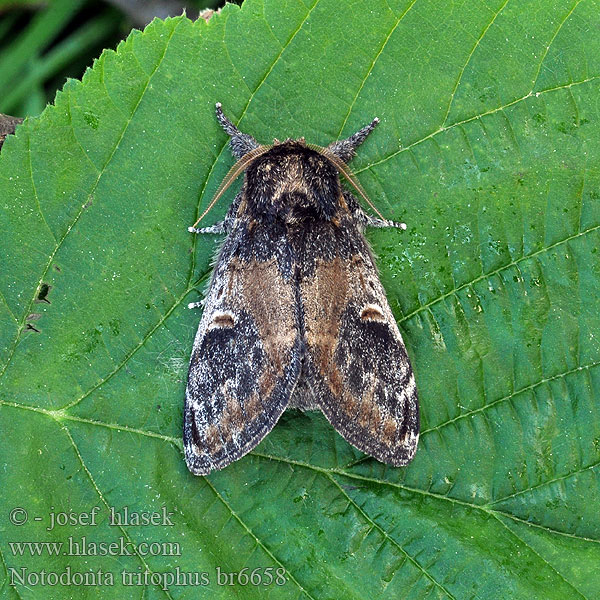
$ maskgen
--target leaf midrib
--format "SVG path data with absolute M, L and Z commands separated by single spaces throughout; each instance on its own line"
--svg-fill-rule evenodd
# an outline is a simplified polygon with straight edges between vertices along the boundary
M 476 504 L 446 495 L 408 486 L 382 479 L 365 476 L 346 470 L 364 460 L 357 461 L 344 467 L 326 468 L 290 458 L 267 454 L 254 449 L 250 454 L 264 459 L 273 460 L 306 468 L 321 474 L 330 475 L 334 474 L 372 483 L 394 487 L 406 491 L 442 500 L 489 513 L 496 513 L 555 534 L 573 538 L 587 542 L 600 544 L 600 539 L 586 537 L 554 529 L 522 519 L 512 514 L 492 507 L 497 503 L 553 483 L 566 480 L 587 470 L 591 470 L 600 465 L 600 461 L 579 468 L 564 475 L 535 485 L 517 492 L 508 496 L 490 501 L 484 504 Z M 107 428 L 113 430 L 135 434 L 163 441 L 171 445 L 183 456 L 183 446 L 180 438 L 157 433 L 124 425 L 109 423 L 68 414 L 63 411 L 54 411 L 7 401 L 0 400 L 0 406 L 27 410 L 45 415 L 61 427 L 66 427 L 63 421 L 67 420 L 77 423 Z
M 326 469 L 300 461 L 262 453 L 255 450 L 250 454 L 265 460 L 273 460 L 307 469 L 324 477 L 334 484 L 359 513 L 391 543 L 401 551 L 421 572 L 450 598 L 455 598 L 429 571 L 380 525 L 375 522 L 367 512 L 348 496 L 334 475 L 379 485 L 391 487 L 464 506 L 488 514 L 501 523 L 519 542 L 523 544 L 556 574 L 558 578 L 571 588 L 582 598 L 587 598 L 553 566 L 503 522 L 501 517 L 509 518 L 517 522 L 541 529 L 551 534 L 568 536 L 578 540 L 593 543 L 600 543 L 600 541 L 560 531 L 524 520 L 507 512 L 493 508 L 489 505 L 477 505 L 429 491 L 375 478 L 348 472 L 338 468 Z M 206 477 L 206 483 L 213 493 L 217 497 L 239 524 L 276 563 L 284 567 L 290 578 L 302 593 L 310 599 L 315 600 L 301 583 L 296 579 L 292 573 L 261 540 L 221 495 L 210 479 Z M 83 458 L 79 449 L 66 424 L 58 419 L 54 419 L 67 436 L 95 492 L 107 507 L 108 503 Z M 173 437 L 151 435 L 174 444 L 182 455 L 182 448 Z M 153 572 L 143 558 L 135 553 L 149 572 Z M 147 432 L 125 428 L 126 431 L 147 435 Z M 133 543 L 127 532 L 121 531 L 129 541 Z M 167 589 L 163 590 L 168 598 L 173 600 Z M 4 556 L 0 553 L 0 558 L 6 567 Z M 102 425 L 100 422 L 89 421 L 90 424 Z M 38 410 L 44 413 L 50 416 L 49 411 Z M 17 406 L 13 403 L 0 402 Z M 89 422 L 82 419 L 76 419 L 85 422 Z

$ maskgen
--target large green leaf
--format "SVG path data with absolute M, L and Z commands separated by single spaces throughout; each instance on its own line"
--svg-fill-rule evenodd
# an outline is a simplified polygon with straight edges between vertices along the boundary
M 600 459 L 600 262 L 600 4 L 597 0 L 451 3 L 436 1 L 247 0 L 243 7 L 228 6 L 207 24 L 181 18 L 154 23 L 99 59 L 81 82 L 71 81 L 39 119 L 28 120 L 4 145 L 0 162 L 0 186 L 3 263 L 0 275 L 0 422 L 2 510 L 0 540 L 4 598 L 216 598 L 220 597 L 333 598 L 597 598 L 600 591 L 600 532 L 598 466 Z M 384 215 L 408 222 L 408 231 L 371 231 L 383 281 L 415 367 L 422 409 L 422 437 L 415 461 L 407 468 L 390 468 L 362 456 L 336 434 L 321 415 L 289 412 L 254 453 L 205 479 L 189 475 L 182 458 L 180 436 L 186 367 L 199 314 L 184 307 L 203 287 L 216 241 L 186 233 L 233 161 L 213 114 L 216 100 L 258 140 L 302 136 L 319 145 L 346 135 L 378 115 L 382 124 L 360 150 L 353 167 Z M 180 556 L 150 555 L 142 548 L 128 556 L 33 556 L 16 541 L 97 542 L 167 542 L 180 544 Z M 115 584 L 98 587 L 45 587 L 33 579 L 12 589 L 8 580 L 11 569 L 62 573 L 102 569 L 115 575 Z M 174 573 L 176 569 L 209 573 L 207 586 L 122 585 L 120 571 Z M 224 571 L 285 568 L 287 584 L 218 586 L 216 567 Z M 171 510 L 174 526 L 109 526 L 108 506 L 140 511 Z M 86 512 L 99 505 L 98 523 L 49 527 L 50 511 Z M 28 510 L 27 524 L 11 525 L 7 513 L 16 506 Z M 215 221 L 227 209 L 223 201 L 211 216 Z

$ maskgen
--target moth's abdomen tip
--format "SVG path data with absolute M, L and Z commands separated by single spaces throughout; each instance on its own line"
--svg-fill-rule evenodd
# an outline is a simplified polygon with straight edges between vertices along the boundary
M 407 228 L 407 227 L 406 223 L 402 223 L 404 222 L 398 224 L 399 228 L 405 231 Z
M 222 108 L 222 104 L 219 102 L 218 101 L 215 105 L 215 107 L 217 110 Z
M 187 228 L 188 232 L 192 233 L 196 233 L 196 229 L 193 227 L 191 226 Z
M 378 124 L 380 121 L 381 120 L 377 117 L 376 116 L 373 120 L 374 125 L 375 124 Z

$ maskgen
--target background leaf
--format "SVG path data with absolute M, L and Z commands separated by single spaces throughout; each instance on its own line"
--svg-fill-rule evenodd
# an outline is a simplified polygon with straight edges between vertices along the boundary
M 153 22 L 143 34 L 135 31 L 115 52 L 106 51 L 80 82 L 69 81 L 53 105 L 6 140 L 0 160 L 1 229 L 4 261 L 0 276 L 0 424 L 2 513 L 0 539 L 4 598 L 47 598 L 49 588 L 37 582 L 10 587 L 9 570 L 114 573 L 114 585 L 52 588 L 52 597 L 229 598 L 232 589 L 245 598 L 596 598 L 600 589 L 600 556 L 598 464 L 600 460 L 599 370 L 600 116 L 600 4 L 594 0 L 463 3 L 405 1 L 369 2 L 248 0 L 241 8 L 228 6 L 207 24 L 182 18 Z M 222 471 L 201 479 L 188 474 L 181 453 L 182 402 L 188 358 L 199 315 L 184 308 L 202 289 L 216 241 L 186 233 L 233 161 L 213 114 L 215 101 L 260 141 L 302 136 L 319 145 L 349 134 L 378 115 L 382 122 L 353 162 L 360 179 L 385 216 L 408 222 L 408 231 L 370 232 L 387 292 L 415 366 L 422 408 L 422 439 L 415 460 L 407 469 L 390 468 L 364 457 L 343 441 L 320 415 L 288 412 L 256 451 Z M 15 541 L 79 542 L 180 544 L 178 557 L 166 546 L 102 556 L 19 555 Z M 225 572 L 274 567 L 286 569 L 287 584 L 218 586 L 216 567 Z M 208 573 L 208 586 L 123 584 L 120 572 L 173 574 L 176 570 Z M 110 526 L 107 507 L 172 512 L 173 526 Z M 49 512 L 87 512 L 99 505 L 98 523 L 50 527 Z M 7 520 L 14 506 L 27 509 L 30 521 L 18 527 Z M 221 201 L 215 220 L 227 209 Z

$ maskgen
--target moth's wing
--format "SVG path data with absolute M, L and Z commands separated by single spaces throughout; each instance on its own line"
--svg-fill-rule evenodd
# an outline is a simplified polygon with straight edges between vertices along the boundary
M 329 231 L 329 237 L 337 238 L 337 248 L 346 248 L 346 256 L 340 253 L 336 256 L 322 254 L 310 262 L 311 252 L 307 246 L 307 264 L 300 288 L 304 310 L 307 347 L 305 370 L 315 401 L 336 430 L 352 445 L 382 462 L 398 466 L 411 462 L 416 450 L 419 433 L 419 412 L 415 379 L 403 341 L 378 277 L 374 261 L 363 236 L 352 224 L 341 225 L 341 231 Z M 319 239 L 326 240 L 328 236 L 321 233 Z
M 295 284 L 291 277 L 285 278 L 282 272 L 282 263 L 290 264 L 290 257 L 281 259 L 285 249 L 284 240 L 259 234 L 250 240 L 243 226 L 228 237 L 218 258 L 191 356 L 186 393 L 184 423 L 184 447 L 187 466 L 194 474 L 203 475 L 226 466 L 252 450 L 273 427 L 287 406 L 300 371 L 300 337 L 298 333 Z

